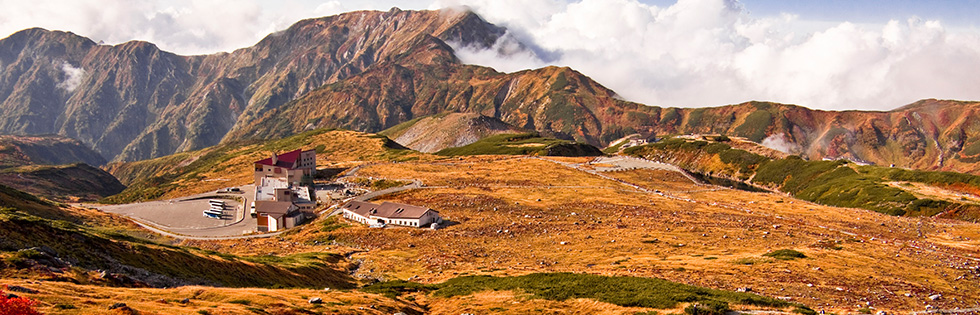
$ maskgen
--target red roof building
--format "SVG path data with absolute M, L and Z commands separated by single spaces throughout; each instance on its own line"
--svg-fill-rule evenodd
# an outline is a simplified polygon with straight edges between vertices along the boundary
M 298 186 L 305 176 L 311 177 L 315 175 L 316 161 L 316 155 L 314 150 L 295 150 L 281 154 L 277 154 L 273 153 L 272 157 L 255 162 L 255 181 L 256 185 L 261 185 L 262 177 L 271 177 L 280 178 L 291 185 Z
M 311 183 L 316 169 L 316 157 L 315 150 L 296 150 L 280 154 L 273 153 L 271 157 L 254 162 L 255 195 L 253 201 L 254 213 L 257 220 L 257 229 L 261 232 L 270 232 L 292 227 L 300 223 L 308 216 L 313 216 L 313 211 L 316 205 L 315 199 L 311 198 L 310 188 L 300 185 L 304 182 Z

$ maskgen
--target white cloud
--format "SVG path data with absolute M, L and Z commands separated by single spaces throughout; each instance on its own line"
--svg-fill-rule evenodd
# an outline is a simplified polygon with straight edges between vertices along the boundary
M 681 0 L 669 7 L 650 6 L 633 0 L 582 0 L 573 2 L 500 0 L 438 1 L 442 4 L 465 4 L 492 22 L 507 26 L 520 38 L 544 53 L 535 58 L 518 58 L 514 56 L 493 60 L 484 52 L 466 51 L 460 54 L 462 61 L 507 69 L 519 69 L 521 60 L 527 68 L 548 64 L 569 66 L 590 76 L 628 99 L 652 105 L 690 107 L 721 105 L 751 100 L 767 100 L 825 109 L 889 109 L 925 98 L 980 99 L 980 76 L 974 75 L 980 64 L 980 35 L 975 31 L 949 31 L 938 21 L 922 21 L 913 17 L 906 21 L 892 21 L 884 25 L 855 24 L 844 22 L 832 24 L 803 21 L 790 14 L 772 17 L 751 17 L 738 2 L 727 0 Z
M 371 1 L 345 1 L 342 6 L 339 1 L 292 0 L 271 2 L 226 0 L 195 1 L 191 0 L 157 1 L 93 0 L 61 1 L 56 0 L 0 0 L 0 37 L 30 27 L 42 27 L 47 29 L 68 31 L 110 44 L 116 44 L 131 40 L 142 40 L 154 43 L 162 49 L 181 54 L 202 54 L 233 50 L 253 45 L 267 35 L 275 31 L 284 29 L 301 19 L 339 13 L 343 10 L 350 10 L 374 7 Z
M 326 16 L 334 15 L 349 11 L 343 4 L 338 1 L 330 1 L 321 4 L 314 9 L 314 11 L 317 15 Z
M 91 0 L 73 1 L 39 0 L 28 1 L 0 0 L 0 36 L 33 26 L 69 31 L 112 44 L 137 39 L 149 41 L 166 50 L 182 54 L 212 53 L 250 46 L 271 32 L 282 30 L 300 19 L 362 9 L 386 10 L 393 6 L 412 9 L 467 5 L 492 23 L 508 27 L 509 40 L 519 40 L 532 48 L 533 54 L 519 53 L 501 57 L 493 51 L 509 48 L 514 42 L 500 43 L 492 52 L 457 46 L 461 60 L 509 71 L 552 65 L 569 66 L 590 76 L 627 99 L 652 105 L 690 107 L 729 104 L 752 100 L 766 100 L 826 109 L 889 109 L 924 98 L 942 98 L 980 100 L 980 77 L 975 74 L 980 65 L 980 31 L 973 29 L 950 29 L 938 22 L 913 18 L 879 25 L 801 20 L 790 13 L 777 16 L 754 17 L 735 0 L 680 0 L 672 6 L 658 7 L 631 0 L 295 0 L 270 2 L 222 0 L 202 1 L 183 0 L 165 1 Z
M 764 139 L 760 144 L 771 149 L 790 154 L 796 154 L 802 152 L 801 147 L 798 145 L 787 140 L 784 133 L 774 134 Z
M 85 70 L 79 67 L 74 67 L 70 63 L 62 61 L 61 68 L 65 75 L 65 79 L 61 82 L 55 87 L 63 89 L 69 92 L 73 92 L 81 83 L 86 73 Z

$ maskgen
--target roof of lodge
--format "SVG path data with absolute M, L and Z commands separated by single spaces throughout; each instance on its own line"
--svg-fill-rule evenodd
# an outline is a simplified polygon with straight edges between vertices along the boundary
M 294 209 L 292 202 L 266 201 L 256 201 L 256 213 L 264 213 L 268 215 L 278 217 L 287 214 Z
M 281 178 L 267 177 L 262 177 L 260 180 L 260 185 L 257 185 L 255 189 L 255 201 L 275 201 L 275 191 L 278 187 L 278 189 L 289 188 L 289 184 Z
M 361 201 L 350 201 L 342 207 L 363 217 L 368 217 L 373 216 L 385 218 L 414 219 L 420 219 L 426 212 L 430 211 L 438 213 L 437 211 L 424 207 L 398 203 L 385 202 L 380 205 Z
M 307 152 L 300 149 L 299 149 L 281 154 L 276 155 L 277 163 L 273 164 L 272 157 L 257 161 L 254 163 L 264 165 L 282 167 L 290 169 L 295 169 L 299 165 L 298 161 L 300 157 L 302 152 Z M 306 151 L 312 151 L 311 149 Z

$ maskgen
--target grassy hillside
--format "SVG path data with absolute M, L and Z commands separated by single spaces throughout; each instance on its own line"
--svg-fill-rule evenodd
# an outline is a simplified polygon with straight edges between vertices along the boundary
M 900 314 L 920 310 L 931 291 L 943 294 L 946 309 L 979 292 L 975 276 L 960 268 L 964 262 L 972 266 L 980 233 L 973 222 L 887 215 L 861 209 L 833 207 L 802 201 L 780 193 L 760 193 L 698 185 L 678 173 L 656 169 L 628 169 L 595 174 L 587 171 L 609 166 L 590 157 L 560 157 L 526 158 L 522 156 L 483 155 L 455 157 L 449 160 L 370 164 L 358 169 L 357 177 L 420 180 L 428 187 L 387 195 L 375 200 L 421 205 L 437 210 L 448 223 L 438 230 L 406 228 L 374 229 L 340 217 L 319 221 L 283 238 L 316 249 L 326 243 L 332 251 L 347 247 L 356 252 L 348 259 L 364 261 L 353 277 L 369 277 L 383 280 L 400 279 L 422 284 L 439 284 L 461 276 L 518 277 L 531 274 L 563 273 L 654 278 L 695 286 L 730 291 L 748 287 L 753 293 L 774 298 L 784 298 L 833 313 L 858 313 L 853 300 L 868 301 L 877 309 Z M 441 296 L 433 293 L 402 292 L 398 299 L 417 301 L 429 307 L 432 314 L 557 313 L 570 309 L 585 310 L 581 313 L 634 314 L 652 309 L 630 308 L 589 298 L 571 298 L 561 301 L 539 298 L 531 280 L 528 288 L 494 290 L 497 280 L 470 295 Z M 284 253 L 295 249 L 275 249 L 281 242 L 269 241 L 265 246 L 252 242 L 223 243 L 217 250 Z M 557 292 L 579 290 L 556 281 L 549 284 Z M 683 313 L 684 301 L 671 310 L 655 310 L 662 314 Z M 730 303 L 732 310 L 754 309 Z M 476 277 L 471 282 L 482 282 L 485 277 Z M 587 282 L 591 287 L 605 281 Z M 579 281 L 569 276 L 569 284 Z
M 23 191 L 45 197 L 54 200 L 79 201 L 91 201 L 119 193 L 126 188 L 112 175 L 100 169 L 84 164 L 70 164 L 72 165 L 44 166 L 23 166 L 0 169 L 0 183 Z
M 523 134 L 503 134 L 488 137 L 465 146 L 440 150 L 435 154 L 448 156 L 471 155 L 526 155 L 549 156 L 597 156 L 603 154 L 600 150 L 588 144 L 550 138 L 545 138 L 533 133 Z
M 77 140 L 55 135 L 33 136 L 0 135 L 0 168 L 28 165 L 56 165 L 82 163 L 98 166 L 105 164 L 106 160 L 96 152 Z
M 484 276 L 466 276 L 451 279 L 442 283 L 427 285 L 404 281 L 383 282 L 366 287 L 362 291 L 383 294 L 392 297 L 408 292 L 428 292 L 437 297 L 469 296 L 482 291 L 518 291 L 528 294 L 530 298 L 560 301 L 584 298 L 626 307 L 639 307 L 661 309 L 672 309 L 683 303 L 700 304 L 704 309 L 702 314 L 722 314 L 729 309 L 730 304 L 783 308 L 797 305 L 799 310 L 811 310 L 801 305 L 748 293 L 741 293 L 696 287 L 654 278 L 647 278 L 566 273 L 535 273 L 521 276 L 500 277 Z
M 350 131 L 321 129 L 302 133 L 278 140 L 262 141 L 257 140 L 223 144 L 196 151 L 180 153 L 154 159 L 134 162 L 110 164 L 107 170 L 129 186 L 125 191 L 101 201 L 108 203 L 124 203 L 180 196 L 210 191 L 218 188 L 251 183 L 253 162 L 266 158 L 274 152 L 283 152 L 298 149 L 316 149 L 318 166 L 324 166 L 337 161 L 414 160 L 425 155 L 406 149 L 385 137 Z
M 908 170 L 875 166 L 860 166 L 845 160 L 827 161 L 807 161 L 796 156 L 774 159 L 739 149 L 735 149 L 724 143 L 711 141 L 689 140 L 673 138 L 656 143 L 624 150 L 626 154 L 672 163 L 694 172 L 737 180 L 790 194 L 797 198 L 832 206 L 861 208 L 894 215 L 921 215 L 930 216 L 939 214 L 966 220 L 980 219 L 980 204 L 976 200 L 941 198 L 925 195 L 908 183 L 917 183 L 971 193 L 980 190 L 980 176 L 948 172 L 935 172 Z M 905 182 L 905 185 L 894 185 L 893 182 Z
M 311 253 L 281 257 L 242 257 L 159 243 L 144 238 L 135 226 L 119 218 L 92 210 L 59 206 L 45 202 L 28 194 L 0 186 L 0 200 L 5 201 L 0 209 L 0 266 L 7 277 L 40 277 L 48 280 L 119 286 L 169 286 L 193 284 L 203 284 L 223 286 L 253 286 L 316 287 L 326 285 L 337 287 L 352 287 L 352 281 L 340 267 L 341 256 L 323 253 Z M 104 270 L 113 276 L 101 276 L 96 270 Z

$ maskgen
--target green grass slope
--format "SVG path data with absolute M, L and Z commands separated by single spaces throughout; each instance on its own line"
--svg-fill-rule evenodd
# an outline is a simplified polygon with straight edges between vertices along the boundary
M 980 204 L 966 200 L 941 200 L 917 195 L 912 192 L 889 184 L 896 181 L 913 182 L 971 192 L 980 190 L 980 176 L 949 172 L 936 172 L 907 170 L 876 166 L 860 166 L 845 160 L 827 161 L 807 161 L 793 155 L 783 159 L 771 159 L 764 156 L 733 148 L 723 143 L 672 138 L 656 143 L 624 150 L 625 154 L 657 160 L 678 165 L 693 172 L 735 180 L 790 194 L 796 198 L 832 206 L 861 208 L 893 215 L 919 215 L 930 216 L 941 214 L 958 219 L 973 220 L 980 218 Z
M 669 309 L 677 307 L 682 303 L 691 303 L 714 309 L 715 312 L 698 314 L 723 314 L 732 305 L 743 305 L 759 307 L 786 308 L 794 307 L 800 311 L 812 311 L 802 305 L 753 294 L 710 289 L 677 283 L 661 279 L 618 276 L 606 276 L 570 273 L 536 273 L 520 276 L 499 277 L 483 276 L 466 276 L 454 278 L 439 284 L 426 285 L 404 281 L 393 281 L 379 283 L 363 288 L 363 291 L 382 294 L 392 297 L 411 292 L 420 292 L 429 293 L 436 297 L 446 297 L 465 296 L 484 291 L 519 291 L 528 294 L 530 298 L 561 301 L 580 298 L 591 299 L 621 306 L 661 309 Z

